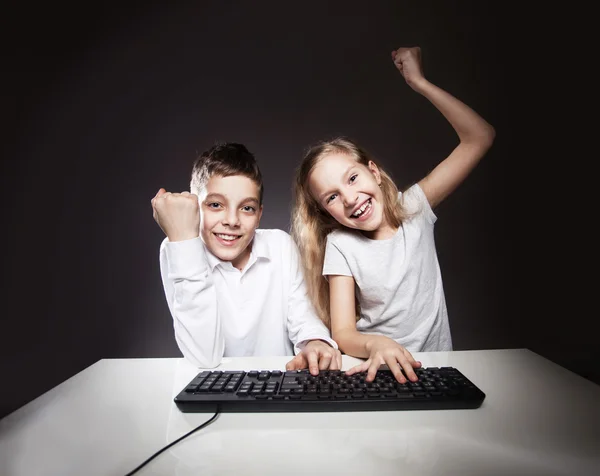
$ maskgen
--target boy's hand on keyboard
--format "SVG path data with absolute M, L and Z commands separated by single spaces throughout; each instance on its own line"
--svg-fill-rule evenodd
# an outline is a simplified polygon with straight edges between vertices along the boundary
M 299 370 L 308 368 L 312 375 L 318 375 L 320 370 L 337 370 L 341 369 L 342 361 L 341 352 L 323 341 L 319 340 L 312 340 L 305 345 L 301 352 L 296 355 L 291 361 L 286 364 L 286 370 Z
M 368 360 L 350 369 L 346 373 L 349 375 L 359 372 L 367 371 L 366 381 L 370 382 L 375 379 L 376 373 L 380 366 L 386 364 L 395 377 L 398 382 L 406 384 L 407 380 L 400 369 L 404 369 L 406 375 L 410 381 L 417 381 L 418 379 L 413 369 L 421 367 L 421 362 L 417 362 L 413 357 L 411 353 L 402 346 L 390 338 L 382 336 L 373 336 L 373 340 L 370 341 L 368 345 L 370 354 Z

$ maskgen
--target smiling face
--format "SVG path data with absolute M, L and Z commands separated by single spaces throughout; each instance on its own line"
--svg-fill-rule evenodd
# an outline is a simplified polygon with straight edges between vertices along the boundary
M 241 270 L 247 264 L 251 250 L 251 243 L 262 214 L 262 207 L 260 203 L 260 188 L 251 178 L 239 175 L 223 177 L 216 174 L 208 180 L 203 195 L 199 197 L 201 209 L 201 220 L 200 231 L 201 237 L 209 251 L 221 260 L 231 262 L 234 267 Z
M 384 211 L 384 198 L 380 187 L 381 181 L 379 169 L 371 160 L 368 167 L 356 161 L 352 156 L 342 153 L 334 153 L 323 156 L 316 164 L 309 175 L 309 189 L 314 198 L 337 222 L 346 227 L 361 230 L 367 236 L 374 239 L 380 239 L 388 236 L 391 228 L 387 223 Z

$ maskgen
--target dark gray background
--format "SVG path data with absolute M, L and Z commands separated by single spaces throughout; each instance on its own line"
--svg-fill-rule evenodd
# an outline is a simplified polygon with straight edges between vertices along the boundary
M 46 7 L 12 7 L 4 16 L 3 137 L 3 300 L 0 417 L 12 411 L 102 358 L 179 357 L 159 276 L 158 249 L 163 235 L 152 219 L 150 200 L 160 186 L 176 192 L 187 189 L 193 158 L 217 140 L 244 142 L 260 161 L 266 186 L 262 227 L 288 229 L 292 173 L 309 143 L 339 134 L 350 135 L 373 153 L 401 187 L 421 178 L 457 144 L 453 130 L 434 107 L 407 87 L 390 60 L 390 51 L 400 46 L 421 46 L 426 77 L 473 107 L 498 130 L 495 146 L 462 187 L 436 210 L 439 218 L 436 232 L 455 350 L 526 347 L 592 380 L 599 381 L 596 337 L 590 330 L 593 317 L 570 291 L 580 275 L 565 269 L 579 246 L 577 223 L 568 223 L 569 212 L 558 198 L 573 202 L 575 193 L 562 191 L 570 165 L 577 169 L 577 156 L 563 156 L 557 112 L 568 96 L 561 73 L 565 59 L 555 47 L 565 38 L 539 13 L 501 2 L 330 1 L 284 2 L 211 1 L 138 6 L 98 4 L 79 11 L 56 2 Z M 563 167 L 549 180 L 545 174 L 556 159 Z

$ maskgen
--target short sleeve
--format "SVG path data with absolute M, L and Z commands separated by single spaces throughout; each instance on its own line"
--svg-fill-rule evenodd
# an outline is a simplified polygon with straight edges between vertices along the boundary
M 322 276 L 334 275 L 353 276 L 346 259 L 342 252 L 330 236 L 327 237 Z
M 402 202 L 401 202 L 405 209 L 411 214 L 421 215 L 426 218 L 429 223 L 436 223 L 437 217 L 431 207 L 425 194 L 419 184 L 416 183 L 404 192 L 405 193 L 400 195 Z

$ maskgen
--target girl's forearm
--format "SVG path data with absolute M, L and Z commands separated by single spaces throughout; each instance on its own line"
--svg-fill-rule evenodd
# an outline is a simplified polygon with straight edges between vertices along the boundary
M 362 333 L 357 330 L 349 329 L 345 329 L 345 330 L 334 332 L 332 337 L 338 343 L 339 350 L 348 355 L 359 358 L 369 358 L 371 348 L 374 342 L 381 337 Z
M 494 128 L 476 112 L 464 103 L 444 90 L 423 78 L 414 89 L 430 101 L 443 115 L 454 129 L 462 143 L 479 144 L 484 145 L 489 143 L 493 140 L 495 133 Z

